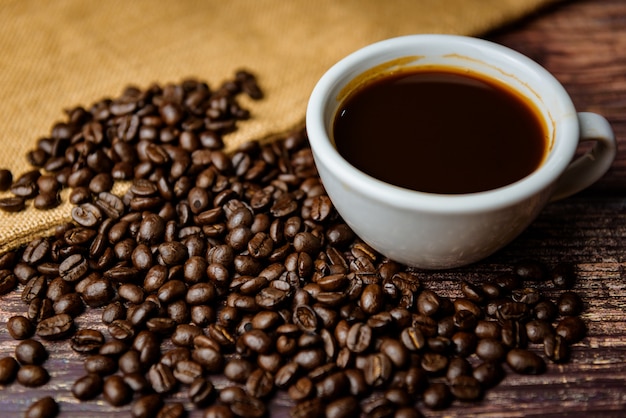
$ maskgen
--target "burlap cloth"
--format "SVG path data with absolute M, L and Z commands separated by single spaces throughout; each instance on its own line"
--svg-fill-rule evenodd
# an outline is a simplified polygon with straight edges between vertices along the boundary
M 245 140 L 263 138 L 280 133 L 303 123 L 308 96 L 315 83 L 328 67 L 345 55 L 369 43 L 398 35 L 417 33 L 447 33 L 477 35 L 526 15 L 555 0 L 223 0 L 185 0 L 167 1 L 145 0 L 1 0 L 0 8 L 0 167 L 11 169 L 16 176 L 29 169 L 25 155 L 41 137 L 48 136 L 54 122 L 64 119 L 63 110 L 78 105 L 88 106 L 105 97 L 117 97 L 129 83 L 144 88 L 153 83 L 179 82 L 188 76 L 204 80 L 211 85 L 232 77 L 236 69 L 245 68 L 256 74 L 266 97 L 260 102 L 242 102 L 252 113 L 253 119 L 240 124 L 238 131 L 226 138 L 228 149 Z M 16 214 L 0 213 L 0 253 L 30 241 L 35 236 L 49 233 L 54 226 L 71 218 L 66 190 L 63 204 L 55 210 L 41 211 L 31 208 Z

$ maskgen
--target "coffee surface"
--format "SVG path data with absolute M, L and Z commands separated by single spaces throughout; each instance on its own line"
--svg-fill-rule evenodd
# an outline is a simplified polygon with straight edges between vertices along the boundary
M 417 191 L 442 194 L 459 194 L 485 191 L 508 185 L 532 173 L 543 161 L 548 145 L 546 128 L 537 110 L 520 94 L 496 81 L 442 67 L 432 70 L 407 71 L 388 75 L 368 83 L 350 95 L 341 106 L 334 122 L 333 130 L 335 145 L 341 155 L 358 169 L 385 182 Z

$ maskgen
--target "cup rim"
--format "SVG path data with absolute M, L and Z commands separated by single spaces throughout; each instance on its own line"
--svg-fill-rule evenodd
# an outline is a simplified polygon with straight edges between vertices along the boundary
M 579 130 L 576 111 L 570 97 L 557 79 L 543 67 L 528 57 L 514 50 L 499 44 L 475 37 L 443 34 L 418 34 L 401 36 L 380 41 L 366 46 L 348 55 L 335 64 L 319 79 L 309 98 L 306 113 L 306 128 L 315 161 L 330 168 L 346 188 L 357 191 L 361 194 L 391 203 L 395 206 L 411 210 L 415 209 L 448 213 L 466 213 L 497 209 L 513 205 L 549 188 L 565 170 L 572 159 L 578 145 Z M 327 127 L 325 116 L 326 102 L 336 99 L 330 95 L 344 84 L 342 80 L 350 80 L 366 71 L 368 67 L 360 64 L 373 57 L 385 57 L 391 48 L 414 48 L 428 44 L 454 44 L 461 48 L 476 49 L 505 57 L 511 66 L 522 66 L 527 70 L 539 75 L 561 107 L 559 119 L 554 127 L 556 131 L 551 149 L 541 166 L 529 175 L 513 183 L 492 190 L 463 194 L 440 194 L 415 191 L 381 181 L 357 169 L 342 157 L 333 145 Z M 393 55 L 384 60 L 392 60 L 403 55 Z M 353 75 L 347 79 L 346 74 Z M 414 54 L 407 52 L 406 56 Z

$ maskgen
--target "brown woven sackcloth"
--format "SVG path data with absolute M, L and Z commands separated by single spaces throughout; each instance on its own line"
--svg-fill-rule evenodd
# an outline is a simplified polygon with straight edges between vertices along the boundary
M 347 54 L 372 42 L 400 35 L 419 33 L 444 33 L 476 35 L 525 16 L 556 0 L 190 0 L 165 1 L 151 0 L 1 0 L 0 12 L 0 168 L 10 168 L 16 177 L 30 168 L 25 157 L 27 151 L 35 148 L 38 139 L 49 135 L 53 123 L 64 119 L 63 110 L 79 105 L 88 106 L 105 97 L 117 97 L 127 85 L 146 87 L 154 83 L 178 82 L 190 77 L 216 84 L 231 78 L 237 69 L 247 69 L 255 74 L 266 97 L 258 102 L 242 100 L 242 105 L 251 111 L 252 119 L 239 124 L 238 130 L 225 138 L 228 150 L 244 141 L 271 137 L 303 124 L 308 97 L 317 80 L 333 64 Z M 30 208 L 20 213 L 0 213 L 0 254 L 51 232 L 56 225 L 71 219 L 66 189 L 61 207 L 47 211 Z

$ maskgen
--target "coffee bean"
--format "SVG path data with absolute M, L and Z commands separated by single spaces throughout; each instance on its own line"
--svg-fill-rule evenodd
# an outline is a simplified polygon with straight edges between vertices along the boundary
M 583 339 L 586 335 L 587 329 L 585 322 L 579 317 L 575 316 L 569 316 L 564 318 L 559 321 L 556 327 L 556 334 L 561 336 L 567 343 L 572 344 L 578 342 Z
M 17 285 L 18 281 L 16 276 L 11 270 L 7 269 L 2 269 L 0 272 L 0 295 L 6 294 L 15 289 Z
M 24 386 L 29 387 L 38 387 L 43 385 L 48 382 L 50 377 L 46 369 L 39 365 L 33 364 L 27 364 L 20 367 L 17 373 L 17 381 Z
M 159 411 L 156 417 L 159 418 L 183 418 L 186 413 L 184 406 L 178 402 L 173 403 L 165 404 Z
M 0 358 L 0 384 L 4 385 L 9 384 L 16 378 L 20 365 L 14 357 L 7 356 Z
M 426 346 L 426 340 L 420 329 L 415 327 L 410 327 L 404 329 L 401 333 L 400 338 L 405 347 L 411 351 L 418 351 Z
M 134 418 L 149 418 L 156 417 L 163 405 L 163 401 L 160 395 L 156 394 L 149 394 L 141 397 L 134 401 L 131 407 L 131 416 Z
M 529 341 L 533 343 L 541 343 L 548 336 L 554 334 L 554 330 L 551 324 L 546 321 L 540 320 L 533 320 L 526 323 L 526 333 Z
M 75 398 L 81 400 L 89 400 L 94 398 L 102 393 L 104 381 L 100 375 L 95 373 L 89 373 L 75 380 L 72 386 L 71 391 Z
M 37 400 L 30 405 L 25 413 L 25 418 L 52 418 L 57 416 L 59 412 L 59 407 L 57 403 L 51 396 L 46 396 L 42 398 Z
M 0 210 L 11 213 L 23 211 L 26 207 L 24 198 L 16 196 L 8 197 L 0 198 Z
M 234 418 L 232 411 L 227 406 L 223 405 L 216 404 L 210 406 L 205 409 L 203 414 L 203 418 Z
M 48 358 L 48 353 L 42 343 L 36 340 L 31 339 L 27 339 L 20 342 L 15 349 L 15 358 L 23 365 L 40 365 Z
M 72 317 L 67 314 L 61 314 L 55 315 L 39 322 L 36 328 L 36 334 L 43 339 L 54 340 L 66 338 L 74 332 L 74 323 Z
M 157 363 L 150 368 L 148 372 L 147 377 L 153 389 L 158 393 L 166 393 L 172 391 L 177 383 L 173 373 L 171 369 L 167 366 L 161 363 Z
M 549 334 L 544 337 L 543 341 L 544 349 L 544 354 L 551 360 L 556 363 L 561 363 L 565 362 L 569 359 L 570 351 L 569 346 L 567 342 L 563 336 L 553 334 Z
M 446 373 L 446 377 L 449 382 L 457 376 L 466 376 L 472 374 L 472 367 L 468 360 L 462 357 L 457 357 L 450 360 Z
M 429 408 L 434 409 L 442 409 L 448 406 L 452 399 L 452 395 L 449 388 L 446 384 L 445 383 L 432 383 L 423 393 L 423 401 L 425 405 Z
M 500 363 L 487 361 L 487 362 L 482 363 L 475 367 L 473 373 L 474 378 L 485 388 L 489 388 L 494 386 L 498 384 L 504 377 L 505 373 Z
M 274 376 L 269 372 L 260 368 L 258 368 L 251 373 L 245 383 L 246 392 L 250 395 L 259 398 L 264 398 L 271 394 L 274 389 Z
M 572 316 L 579 315 L 583 310 L 583 304 L 582 300 L 578 294 L 574 292 L 570 291 L 566 291 L 561 294 L 558 299 L 557 304 L 559 314 L 566 316 Z
M 503 359 L 506 355 L 506 351 L 505 347 L 500 340 L 493 338 L 483 338 L 478 341 L 476 347 L 476 354 L 482 359 L 486 361 L 499 361 Z
M 86 357 L 83 364 L 87 373 L 94 373 L 102 376 L 114 373 L 117 368 L 117 363 L 115 359 L 110 356 L 113 355 L 107 351 L 109 350 L 102 350 L 112 346 L 110 345 L 103 345 L 100 349 L 101 354 L 97 354 Z M 127 346 L 123 346 L 120 350 L 127 350 Z M 115 355 L 118 355 L 118 350 L 116 350 Z
M 576 275 L 574 266 L 571 263 L 563 262 L 558 264 L 554 267 L 550 273 L 550 278 L 555 287 L 561 289 L 568 289 L 572 288 L 574 284 L 576 279 Z
M 131 400 L 132 396 L 132 391 L 121 375 L 113 375 L 106 378 L 104 381 L 102 392 L 103 392 L 103 396 L 106 402 L 113 406 L 120 406 L 128 404 Z
M 13 175 L 12 173 L 9 169 L 3 168 L 1 169 L 0 170 L 0 191 L 7 191 L 10 187 L 13 181 Z
M 480 382 L 475 377 L 466 375 L 460 375 L 451 379 L 449 385 L 450 391 L 455 398 L 465 401 L 473 401 L 482 397 L 483 391 Z
M 362 323 L 355 323 L 350 329 L 347 336 L 346 343 L 346 347 L 352 351 L 356 353 L 361 353 L 368 349 L 372 341 L 372 332 L 371 328 L 367 325 Z
M 520 374 L 541 374 L 545 369 L 545 363 L 543 359 L 533 352 L 526 350 L 517 348 L 513 348 L 506 354 L 506 362 L 514 371 Z
M 23 340 L 29 338 L 34 334 L 35 328 L 32 322 L 27 318 L 22 315 L 14 315 L 9 318 L 7 322 L 7 329 L 12 338 L 18 340 Z
M 325 409 L 325 416 L 329 418 L 345 418 L 358 417 L 360 409 L 358 402 L 356 398 L 352 396 L 348 396 L 336 400 L 328 404 Z
M 520 262 L 515 265 L 513 270 L 515 274 L 523 280 L 537 281 L 541 281 L 546 280 L 548 275 L 546 266 L 539 261 L 535 260 L 525 260 Z
M 539 320 L 551 321 L 556 317 L 558 313 L 558 309 L 556 305 L 552 301 L 548 300 L 544 300 L 539 302 L 535 305 L 534 310 L 535 318 Z

